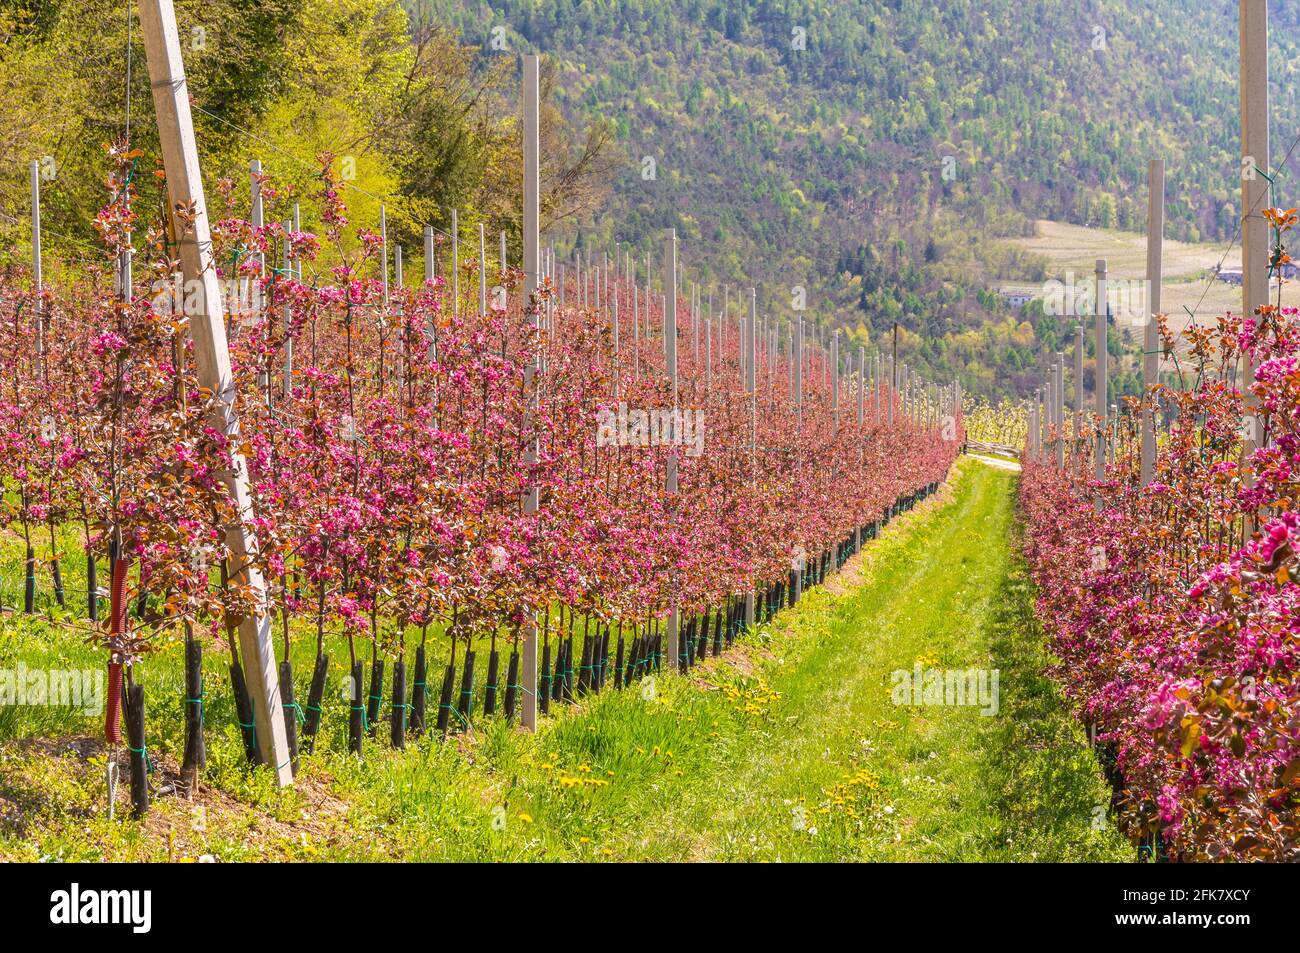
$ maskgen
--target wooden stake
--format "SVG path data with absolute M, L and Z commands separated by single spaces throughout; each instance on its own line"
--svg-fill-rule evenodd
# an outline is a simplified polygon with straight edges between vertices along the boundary
M 241 453 L 239 424 L 234 408 L 236 395 L 230 367 L 204 193 L 175 16 L 172 0 L 139 0 L 139 16 L 144 37 L 169 194 L 173 205 L 193 209 L 193 227 L 178 240 L 184 278 L 201 284 L 198 313 L 191 315 L 190 324 L 199 381 L 214 396 L 214 425 L 230 440 L 232 467 L 223 476 L 239 517 L 225 529 L 234 567 L 233 581 L 249 592 L 258 610 L 239 621 L 241 653 L 257 720 L 258 747 L 281 787 L 293 784 L 269 615 L 265 611 L 265 585 L 255 560 L 258 544 L 248 527 L 252 512 L 246 465 Z

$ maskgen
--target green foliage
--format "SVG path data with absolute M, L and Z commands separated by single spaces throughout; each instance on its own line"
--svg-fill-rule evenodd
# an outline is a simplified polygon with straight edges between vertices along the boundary
M 312 196 L 319 186 L 319 156 L 330 155 L 344 174 L 353 225 L 377 228 L 380 203 L 386 203 L 392 241 L 418 248 L 425 223 L 447 231 L 452 207 L 469 233 L 483 220 L 491 233 L 506 230 L 518 255 L 520 142 L 517 127 L 517 71 L 513 60 L 485 58 L 444 26 L 411 19 L 395 0 L 177 0 L 176 11 L 202 165 L 213 215 L 223 214 L 216 198 L 220 179 L 233 181 L 234 214 L 247 215 L 249 161 L 259 158 L 282 196 L 302 199 L 303 227 L 313 231 L 320 222 Z M 112 0 L 54 0 L 0 14 L 0 90 L 10 104 L 0 122 L 0 236 L 26 249 L 29 217 L 28 162 L 50 156 L 55 174 L 41 186 L 46 256 L 101 260 L 91 219 L 110 198 L 104 188 L 104 145 L 127 135 L 129 94 L 131 145 L 146 154 L 136 173 L 137 213 L 152 222 L 166 206 L 155 176 L 159 153 L 145 53 L 138 21 Z M 544 133 L 560 152 L 577 137 L 551 108 Z

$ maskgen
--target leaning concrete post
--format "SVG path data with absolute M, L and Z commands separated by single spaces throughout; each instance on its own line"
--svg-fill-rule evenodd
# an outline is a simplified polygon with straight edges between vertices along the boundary
M 1161 314 L 1162 248 L 1164 217 L 1164 165 L 1161 159 L 1149 161 L 1148 183 L 1147 287 L 1149 291 L 1149 300 L 1145 309 L 1143 344 L 1143 381 L 1141 465 L 1142 486 L 1148 485 L 1153 479 L 1156 445 L 1154 404 L 1155 396 L 1152 391 L 1158 382 L 1159 356 L 1158 331 L 1155 315 Z

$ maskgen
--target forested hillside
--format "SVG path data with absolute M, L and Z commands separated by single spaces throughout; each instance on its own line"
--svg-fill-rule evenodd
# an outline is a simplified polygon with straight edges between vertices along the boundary
M 766 285 L 772 311 L 790 314 L 789 284 L 812 287 L 809 310 L 874 340 L 899 320 L 912 358 L 938 376 L 962 375 L 969 386 L 992 392 L 1024 390 L 1043 343 L 984 291 L 1002 277 L 1042 281 L 1038 264 L 977 247 L 991 236 L 1026 233 L 1035 217 L 1141 230 L 1145 227 L 1145 161 L 1158 154 L 1168 163 L 1168 235 L 1183 240 L 1229 240 L 1235 233 L 1239 192 L 1236 3 L 1229 0 L 784 0 L 739 3 L 722 0 L 573 2 L 412 0 L 411 7 L 453 22 L 487 51 L 503 45 L 551 53 L 564 63 L 562 102 L 572 114 L 612 118 L 629 156 L 610 210 L 584 239 L 598 245 L 675 224 L 688 241 L 687 260 L 718 280 Z M 1300 127 L 1293 76 L 1300 11 L 1294 4 L 1271 3 L 1275 163 Z M 646 155 L 657 162 L 654 182 L 641 176 Z

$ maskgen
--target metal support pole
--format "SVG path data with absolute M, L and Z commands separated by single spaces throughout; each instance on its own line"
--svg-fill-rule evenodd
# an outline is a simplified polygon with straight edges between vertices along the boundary
M 1155 398 L 1151 391 L 1157 384 L 1160 355 L 1155 315 L 1161 314 L 1162 264 L 1162 248 L 1164 217 L 1164 165 L 1161 159 L 1149 161 L 1148 174 L 1147 283 L 1149 298 L 1144 317 L 1143 352 L 1143 394 L 1141 462 L 1141 480 L 1144 487 L 1153 480 L 1156 445 L 1154 403 Z
M 537 55 L 524 55 L 523 66 L 522 136 L 523 140 L 523 257 L 525 306 L 532 308 L 531 323 L 535 331 L 539 326 L 539 316 L 531 299 L 538 289 L 540 276 L 539 199 L 539 64 Z M 530 614 L 523 625 L 521 635 L 523 645 L 521 725 L 528 731 L 536 731 L 538 670 L 537 627 L 535 618 Z M 540 369 L 539 357 L 535 357 L 527 372 L 530 430 L 538 412 L 537 376 Z M 525 493 L 525 513 L 530 516 L 538 511 L 539 498 L 537 486 L 530 486 Z M 531 469 L 539 460 L 539 441 L 534 433 L 525 456 L 525 463 Z
M 1095 293 L 1094 304 L 1096 363 L 1095 386 L 1095 407 L 1098 424 L 1095 463 L 1095 479 L 1099 482 L 1104 481 L 1106 474 L 1107 442 L 1106 426 L 1109 406 L 1108 391 L 1108 363 L 1107 340 L 1108 331 L 1107 274 L 1107 264 L 1105 259 L 1097 259 L 1095 271 Z M 1100 509 L 1101 501 L 1099 496 L 1095 503 Z

